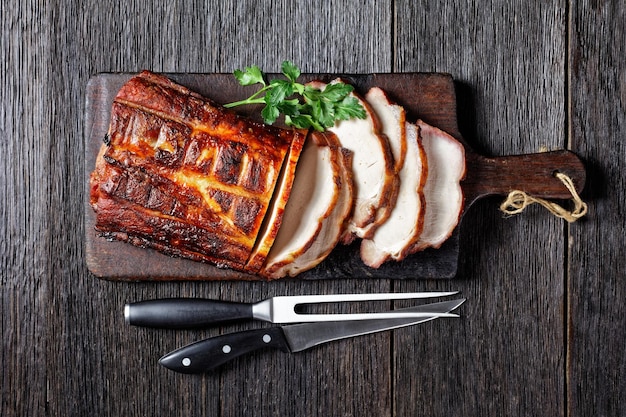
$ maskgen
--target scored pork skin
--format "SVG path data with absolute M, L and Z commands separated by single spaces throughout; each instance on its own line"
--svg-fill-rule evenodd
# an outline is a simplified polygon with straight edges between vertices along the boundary
M 172 256 L 183 257 L 199 261 L 211 262 L 222 266 L 236 268 L 240 267 L 239 260 L 247 255 L 247 247 L 234 243 L 227 245 L 222 244 L 224 237 L 215 238 L 204 225 L 217 223 L 221 220 L 205 208 L 194 205 L 193 199 L 176 193 L 171 184 L 159 183 L 139 171 L 128 171 L 107 163 L 104 159 L 99 159 L 91 181 L 91 203 L 98 213 L 95 226 L 103 237 L 127 242 L 139 247 L 155 249 Z
M 163 252 L 180 252 L 184 257 L 190 248 L 190 239 L 174 238 L 168 240 L 162 236 L 175 229 L 177 237 L 190 233 L 193 238 L 208 241 L 202 252 L 202 259 L 241 270 L 245 270 L 272 198 L 283 162 L 293 143 L 304 141 L 305 132 L 291 129 L 287 130 L 255 123 L 221 107 L 163 76 L 145 71 L 124 84 L 114 101 L 103 160 L 130 175 L 144 175 L 148 183 L 157 185 L 163 194 L 187 199 L 187 203 L 179 205 L 193 207 L 202 212 L 206 222 L 201 224 L 186 211 L 167 214 L 152 210 L 142 210 L 140 205 L 132 205 L 155 230 L 138 235 L 136 239 L 119 239 L 130 241 L 142 240 L 142 246 L 167 248 Z M 114 200 L 107 200 L 110 196 L 96 185 L 109 180 L 95 173 L 92 177 L 92 204 L 96 212 L 96 228 L 100 233 L 117 239 L 126 234 L 132 236 L 132 225 L 126 225 L 131 232 L 120 230 L 123 226 L 105 217 L 113 215 L 111 210 L 98 209 L 107 201 L 120 201 L 120 207 L 125 206 L 116 195 Z

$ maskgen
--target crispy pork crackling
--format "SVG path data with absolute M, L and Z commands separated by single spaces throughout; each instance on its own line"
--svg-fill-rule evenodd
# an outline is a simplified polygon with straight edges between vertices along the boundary
M 289 188 L 283 185 L 273 206 L 271 220 L 264 223 L 281 174 L 292 177 L 306 135 L 304 131 L 266 126 L 241 117 L 160 75 L 145 71 L 127 82 L 118 93 L 113 104 L 109 131 L 104 148 L 91 179 L 91 202 L 96 214 L 96 229 L 104 236 L 159 250 L 163 252 L 254 273 L 258 271 L 276 234 L 282 210 L 289 196 Z

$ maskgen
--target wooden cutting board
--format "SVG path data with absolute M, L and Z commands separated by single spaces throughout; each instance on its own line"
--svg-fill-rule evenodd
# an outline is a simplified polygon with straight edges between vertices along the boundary
M 450 75 L 434 73 L 404 73 L 392 74 L 341 75 L 360 92 L 366 92 L 369 87 L 378 86 L 385 90 L 393 99 L 406 108 L 408 120 L 420 119 L 447 132 L 464 144 L 466 148 L 467 175 L 462 183 L 465 199 L 464 212 L 479 198 L 495 194 L 506 194 L 513 189 L 521 189 L 532 195 L 544 198 L 566 199 L 571 197 L 569 191 L 553 174 L 558 171 L 571 177 L 578 191 L 583 190 L 585 179 L 584 166 L 577 156 L 567 151 L 488 158 L 477 154 L 466 144 L 458 130 L 454 81 Z M 96 156 L 108 129 L 111 105 L 120 87 L 135 74 L 123 73 L 105 73 L 92 77 L 87 86 L 85 116 L 85 250 L 88 269 L 99 278 L 114 280 L 253 280 L 259 277 L 184 259 L 170 257 L 149 249 L 138 248 L 126 243 L 107 240 L 98 236 L 94 229 L 95 215 L 89 203 L 89 176 L 95 165 Z M 401 262 L 389 262 L 377 269 L 368 268 L 360 261 L 358 242 L 349 246 L 338 246 L 324 262 L 317 267 L 300 275 L 297 279 L 370 278 L 410 279 L 423 278 L 451 278 L 456 275 L 459 253 L 459 227 L 440 249 L 428 249 L 413 255 Z M 230 102 L 246 98 L 254 91 L 250 88 L 240 86 L 231 74 L 166 74 L 173 80 L 219 103 Z M 238 108 L 238 112 L 259 120 L 259 107 L 245 106 Z M 330 74 L 308 74 L 301 76 L 303 80 L 319 79 L 329 81 L 337 77 Z

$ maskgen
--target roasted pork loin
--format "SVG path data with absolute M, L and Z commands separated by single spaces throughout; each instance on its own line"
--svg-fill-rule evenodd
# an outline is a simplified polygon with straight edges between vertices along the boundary
M 282 224 L 277 237 L 267 259 L 266 264 L 260 273 L 267 278 L 274 279 L 286 276 L 295 276 L 316 266 L 325 259 L 339 241 L 352 210 L 353 196 L 351 153 L 339 146 L 336 137 L 330 132 L 312 132 L 308 138 L 297 168 L 290 200 L 286 206 Z
M 372 87 L 365 96 L 365 99 L 379 119 L 381 131 L 387 137 L 394 161 L 394 169 L 397 174 L 402 169 L 406 152 L 407 145 L 406 134 L 406 112 L 404 108 L 391 100 L 387 95 L 385 91 L 378 87 Z
M 450 236 L 458 224 L 463 206 L 464 199 L 461 182 L 465 175 L 465 149 L 461 143 L 445 132 L 418 119 L 417 124 L 420 130 L 420 136 L 428 164 L 428 174 L 424 187 L 425 208 L 423 230 L 413 248 L 412 253 L 428 248 L 439 248 Z
M 423 230 L 424 218 L 424 195 L 423 190 L 428 174 L 428 165 L 423 148 L 419 139 L 419 129 L 415 124 L 404 122 L 406 130 L 406 145 L 402 168 L 399 173 L 400 185 L 397 199 L 389 218 L 377 228 L 372 237 L 361 242 L 360 255 L 363 262 L 370 267 L 377 268 L 383 263 L 390 259 L 397 261 L 403 260 L 413 249 Z M 391 136 L 395 138 L 392 142 L 396 142 L 398 138 Z
M 262 264 L 281 221 L 280 213 L 289 196 L 289 187 L 281 187 L 280 200 L 274 204 L 272 221 L 263 223 L 281 175 L 292 175 L 306 135 L 303 131 L 266 126 L 240 117 L 162 76 L 145 71 L 125 83 L 113 102 L 110 127 L 103 150 L 91 179 L 91 203 L 96 213 L 96 229 L 103 235 L 180 256 L 256 273 Z M 262 225 L 271 231 L 261 234 Z
M 370 238 L 377 227 L 387 219 L 394 205 L 398 190 L 398 180 L 394 167 L 394 159 L 389 142 L 381 130 L 381 126 L 378 116 L 367 101 L 354 92 L 350 94 L 357 99 L 366 111 L 366 117 L 362 119 L 355 118 L 348 120 L 337 121 L 333 127 L 328 128 L 337 138 L 341 147 L 349 150 L 352 154 L 352 171 L 355 194 L 352 214 L 342 238 L 344 243 L 350 243 L 357 238 Z M 314 81 L 308 84 L 321 90 L 327 87 L 325 83 Z M 340 78 L 331 82 L 341 82 Z
M 110 125 L 90 179 L 90 202 L 96 214 L 96 230 L 105 237 L 160 251 L 167 254 L 215 264 L 271 279 L 297 275 L 319 265 L 339 242 L 346 243 L 361 238 L 360 256 L 365 264 L 375 269 L 388 260 L 400 261 L 408 255 L 427 248 L 437 248 L 449 237 L 458 222 L 463 202 L 460 182 L 465 172 L 464 147 L 448 134 L 419 120 L 415 123 L 407 122 L 404 108 L 389 99 L 382 89 L 374 87 L 363 98 L 352 92 L 366 110 L 367 118 L 340 121 L 323 133 L 267 126 L 242 117 L 160 75 L 145 71 L 126 82 L 112 104 Z M 324 89 L 326 84 L 312 81 L 311 86 Z

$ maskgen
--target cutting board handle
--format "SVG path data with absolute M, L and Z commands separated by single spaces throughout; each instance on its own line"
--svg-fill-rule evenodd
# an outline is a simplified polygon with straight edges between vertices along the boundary
M 578 156 L 571 151 L 561 150 L 540 153 L 495 157 L 485 157 L 472 152 L 466 153 L 466 176 L 462 185 L 466 199 L 466 208 L 478 199 L 490 195 L 505 195 L 514 190 L 520 190 L 532 196 L 547 199 L 569 199 L 573 196 L 560 179 L 554 175 L 558 172 L 567 175 L 572 181 L 577 192 L 580 193 L 584 187 L 586 177 L 584 164 Z

